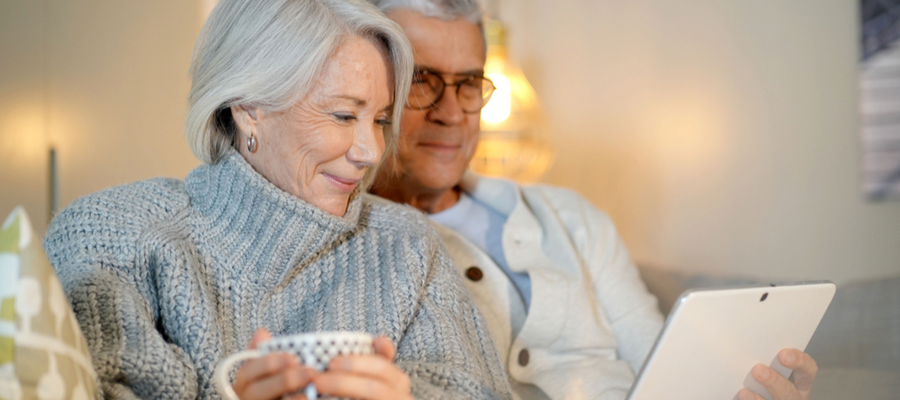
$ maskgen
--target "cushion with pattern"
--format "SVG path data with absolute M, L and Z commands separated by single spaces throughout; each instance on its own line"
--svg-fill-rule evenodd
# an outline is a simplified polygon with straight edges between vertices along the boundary
M 61 286 L 34 233 L 25 211 L 20 206 L 7 218 L 0 229 L 0 400 L 36 399 L 41 400 L 88 400 L 98 397 L 96 372 L 92 368 L 90 355 L 83 336 Z

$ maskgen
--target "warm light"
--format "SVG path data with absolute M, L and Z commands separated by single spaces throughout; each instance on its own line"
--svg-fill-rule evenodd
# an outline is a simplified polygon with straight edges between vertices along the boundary
M 497 124 L 502 122 L 509 118 L 511 109 L 511 89 L 510 80 L 505 76 L 501 74 L 485 74 L 493 83 L 496 89 L 487 105 L 483 108 L 481 116 L 482 121 L 492 124 Z
M 495 90 L 488 103 L 481 111 L 481 137 L 478 147 L 470 164 L 471 169 L 483 175 L 503 177 L 523 182 L 537 182 L 553 162 L 554 156 L 551 146 L 546 138 L 547 127 L 534 90 L 521 70 L 507 58 L 505 43 L 505 35 L 502 25 L 496 20 L 487 22 L 486 31 L 489 46 L 485 67 L 485 74 L 494 84 Z
M 38 99 L 21 99 L 17 105 L 0 113 L 0 132 L 5 132 L 0 137 L 0 156 L 16 169 L 33 169 L 43 161 L 47 142 L 46 129 L 47 125 L 45 108 L 42 101 Z

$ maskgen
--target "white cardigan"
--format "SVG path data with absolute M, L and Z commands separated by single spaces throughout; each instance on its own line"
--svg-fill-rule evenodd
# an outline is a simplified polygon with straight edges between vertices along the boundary
M 549 186 L 520 186 L 508 181 L 481 177 L 467 172 L 460 184 L 461 189 L 474 198 L 508 216 L 503 229 L 502 246 L 508 265 L 513 271 L 529 273 L 531 281 L 532 302 L 526 317 L 524 304 L 513 284 L 489 256 L 463 237 L 445 227 L 435 224 L 467 286 L 487 321 L 501 358 L 514 382 L 514 397 L 521 399 L 567 399 L 624 399 L 662 326 L 663 318 L 657 307 L 656 299 L 648 293 L 609 217 L 573 191 Z M 466 273 L 473 266 L 483 273 Z

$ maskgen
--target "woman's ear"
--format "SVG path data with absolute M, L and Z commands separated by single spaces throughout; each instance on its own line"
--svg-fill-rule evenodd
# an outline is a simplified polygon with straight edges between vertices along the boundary
M 251 132 L 259 135 L 259 129 L 258 128 L 262 114 L 258 107 L 248 105 L 238 104 L 230 106 L 231 110 L 232 116 L 239 134 L 243 137 L 249 137 Z

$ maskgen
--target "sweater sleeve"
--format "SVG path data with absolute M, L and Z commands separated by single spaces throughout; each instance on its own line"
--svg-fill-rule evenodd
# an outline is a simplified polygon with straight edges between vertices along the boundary
M 606 312 L 619 344 L 618 349 L 619 357 L 628 362 L 635 374 L 640 370 L 662 328 L 663 318 L 658 309 L 656 298 L 648 292 L 623 242 L 619 236 L 614 225 L 608 216 L 582 199 L 582 211 L 588 225 L 589 241 L 587 248 L 586 263 L 591 275 L 596 298 Z
M 470 295 L 466 290 L 444 248 L 440 243 L 436 233 L 428 226 L 427 241 L 430 245 L 430 254 L 426 256 L 427 263 L 424 290 L 419 295 L 418 309 L 404 336 L 398 345 L 397 364 L 411 377 L 413 396 L 422 399 L 510 399 L 509 381 L 500 363 L 498 354 L 483 317 L 477 309 Z
M 109 190 L 76 201 L 55 218 L 44 242 L 44 246 L 64 288 L 89 347 L 105 398 L 120 399 L 146 398 L 165 399 L 193 399 L 198 397 L 198 380 L 193 363 L 185 352 L 165 339 L 156 328 L 157 306 L 148 257 L 143 257 L 139 244 L 142 234 L 156 216 L 170 212 L 168 205 L 150 202 L 136 207 L 134 200 L 152 189 L 149 184 L 134 184 Z

